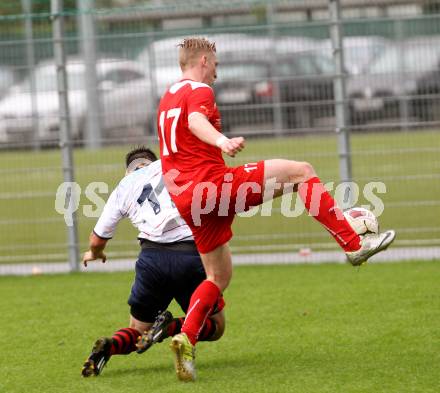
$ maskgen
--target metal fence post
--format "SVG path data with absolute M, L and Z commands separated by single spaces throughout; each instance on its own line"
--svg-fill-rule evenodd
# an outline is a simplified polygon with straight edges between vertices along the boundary
M 64 46 L 64 24 L 62 12 L 63 8 L 63 0 L 51 0 L 51 13 L 53 29 L 54 52 L 56 64 L 57 76 L 57 84 L 59 100 L 60 138 L 60 145 L 62 154 L 63 176 L 65 182 L 74 183 L 74 167 L 71 136 L 69 111 L 68 92 L 65 51 Z M 78 235 L 76 211 L 72 211 L 72 225 L 67 228 L 69 263 L 71 271 L 77 271 L 79 267 Z M 73 201 L 77 197 L 72 190 L 70 197 Z M 76 206 L 75 202 L 69 205 Z
M 398 43 L 397 45 L 398 51 L 398 68 L 399 78 L 401 81 L 405 81 L 406 64 L 405 63 L 405 49 L 404 22 L 402 19 L 397 19 L 394 23 L 394 31 L 395 37 Z M 403 85 L 398 98 L 398 114 L 400 126 L 400 129 L 404 130 L 408 130 L 409 126 L 408 124 L 409 120 L 409 103 L 407 94 L 408 93 Z
M 281 104 L 280 82 L 277 76 L 276 69 L 277 61 L 276 44 L 277 40 L 276 31 L 274 23 L 274 6 L 272 2 L 268 2 L 266 8 L 266 22 L 268 26 L 268 30 L 269 36 L 271 40 L 270 66 L 273 88 L 272 102 L 273 106 L 273 120 L 275 135 L 281 136 L 283 132 L 283 116 Z
M 330 33 L 332 45 L 333 57 L 336 68 L 336 74 L 334 78 L 334 97 L 335 103 L 336 131 L 338 139 L 338 149 L 340 173 L 341 182 L 352 182 L 352 176 L 351 150 L 350 141 L 350 134 L 347 125 L 347 104 L 345 84 L 345 72 L 341 29 L 340 0 L 329 0 L 330 26 Z M 347 187 L 344 199 L 344 204 L 352 205 L 354 195 L 352 190 Z
M 26 65 L 29 71 L 29 75 L 31 104 L 32 131 L 32 140 L 33 148 L 37 150 L 41 147 L 38 130 L 39 130 L 38 108 L 37 104 L 36 95 L 37 94 L 35 76 L 35 53 L 33 35 L 32 8 L 31 0 L 21 0 L 22 9 L 25 16 L 25 25 L 26 47 Z
M 149 72 L 148 72 L 150 83 L 152 98 L 152 104 L 154 109 L 153 113 L 157 113 L 157 106 L 159 98 L 159 94 L 157 82 L 157 77 L 156 68 L 157 68 L 155 48 L 154 46 L 155 38 L 153 34 L 148 34 L 148 41 L 147 45 L 148 49 L 148 64 Z M 155 129 L 155 124 L 156 116 L 149 116 L 150 120 L 147 126 L 147 132 L 148 136 L 153 137 L 157 136 L 157 133 Z
M 98 78 L 96 72 L 96 65 L 97 59 L 96 52 L 95 33 L 94 20 L 92 12 L 94 8 L 94 0 L 77 0 L 77 7 L 79 11 L 80 32 L 82 52 L 84 57 L 85 66 L 87 107 L 86 122 L 83 126 L 83 130 L 86 134 L 85 138 L 87 147 L 92 148 L 99 148 L 102 144 L 102 130 L 100 98 L 98 91 Z

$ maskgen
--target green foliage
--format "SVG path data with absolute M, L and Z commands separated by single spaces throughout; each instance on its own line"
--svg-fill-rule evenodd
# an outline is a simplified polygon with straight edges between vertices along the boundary
M 176 379 L 168 342 L 156 345 L 143 355 L 114 356 L 98 378 L 80 378 L 81 366 L 97 337 L 111 334 L 128 323 L 128 307 L 125 303 L 134 273 L 78 274 L 56 276 L 0 277 L 0 312 L 3 318 L 0 333 L 0 391 L 10 393 L 28 393 L 141 392 L 146 390 L 157 392 L 199 392 L 350 393 L 438 393 L 440 302 L 438 283 L 440 279 L 440 264 L 436 262 L 411 262 L 390 264 L 370 265 L 357 269 L 347 265 L 237 267 L 230 288 L 225 292 L 227 323 L 225 336 L 219 342 L 198 344 L 196 360 L 200 379 L 192 384 L 183 384 Z M 177 316 L 182 314 L 173 304 L 172 310 Z

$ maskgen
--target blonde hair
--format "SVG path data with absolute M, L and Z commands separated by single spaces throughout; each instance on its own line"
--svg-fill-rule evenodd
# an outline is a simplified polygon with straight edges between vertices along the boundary
M 179 63 L 182 70 L 184 70 L 190 66 L 194 65 L 195 60 L 201 55 L 205 53 L 216 53 L 216 46 L 214 42 L 211 42 L 205 38 L 199 37 L 192 37 L 190 38 L 186 38 L 178 45 L 179 49 Z

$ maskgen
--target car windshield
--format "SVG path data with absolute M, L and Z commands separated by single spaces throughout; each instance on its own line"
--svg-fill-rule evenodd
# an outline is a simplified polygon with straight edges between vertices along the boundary
M 408 46 L 402 45 L 393 47 L 388 50 L 373 63 L 371 67 L 371 73 L 390 73 L 398 71 L 417 72 L 425 72 L 436 68 L 440 57 L 438 48 L 436 51 L 432 46 L 423 45 L 410 47 Z
M 37 68 L 35 75 L 36 90 L 39 92 L 57 91 L 57 78 L 54 66 L 43 66 L 45 67 Z M 69 90 L 81 90 L 85 88 L 85 82 L 84 65 L 68 65 L 67 70 L 68 76 L 67 81 Z M 30 91 L 30 79 L 26 78 L 19 86 L 17 90 L 20 93 L 26 93 Z
M 344 47 L 344 60 L 347 65 L 352 65 L 363 64 L 367 63 L 372 56 L 374 56 L 374 48 L 365 46 L 366 47 L 347 46 L 349 47 Z
M 349 45 L 344 45 L 344 58 L 346 66 L 350 69 L 358 72 L 362 71 L 369 63 L 383 52 L 386 48 L 386 44 L 373 43 L 366 45 L 356 45 L 356 43 L 353 43 Z
M 6 68 L 5 69 L 1 68 L 0 69 L 0 89 L 4 89 L 10 86 L 14 81 L 14 76 L 13 72 Z
M 262 78 L 266 78 L 268 75 L 268 69 L 265 65 L 261 64 L 227 64 L 221 63 L 218 67 L 217 72 L 218 80 L 221 82 L 225 80 L 253 80 Z
M 333 61 L 333 60 L 326 56 L 317 55 L 315 58 L 315 62 L 320 73 L 323 74 L 334 74 L 335 72 L 335 65 Z
M 332 74 L 336 71 L 332 60 L 326 56 L 324 56 L 313 54 L 294 54 L 292 58 L 280 61 L 276 66 L 276 73 L 280 76 L 290 76 L 323 75 Z

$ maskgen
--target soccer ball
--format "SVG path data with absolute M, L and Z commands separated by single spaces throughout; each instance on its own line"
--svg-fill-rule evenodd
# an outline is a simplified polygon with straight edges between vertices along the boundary
M 359 207 L 355 207 L 344 211 L 344 215 L 346 219 L 356 233 L 360 235 L 364 235 L 370 233 L 379 233 L 379 224 L 377 219 L 375 215 L 370 211 L 366 209 Z

